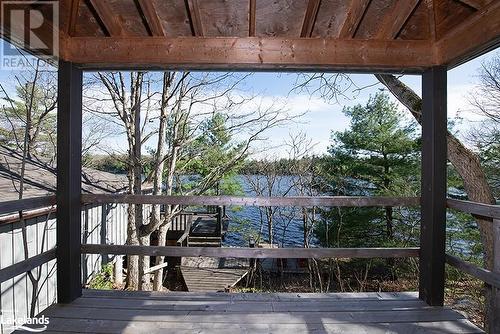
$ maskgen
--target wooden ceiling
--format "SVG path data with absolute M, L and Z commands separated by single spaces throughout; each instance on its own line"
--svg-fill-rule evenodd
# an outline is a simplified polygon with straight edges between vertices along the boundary
M 60 57 L 92 68 L 168 68 L 239 69 L 360 70 L 364 71 L 393 70 L 419 71 L 430 66 L 439 65 L 453 66 L 497 46 L 500 40 L 500 0 L 60 0 Z

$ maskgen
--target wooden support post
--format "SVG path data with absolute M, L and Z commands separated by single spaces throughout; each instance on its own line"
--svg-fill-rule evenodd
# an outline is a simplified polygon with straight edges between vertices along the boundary
M 446 181 L 447 147 L 446 139 L 447 129 L 447 75 L 446 68 L 441 66 L 430 68 L 424 72 L 422 79 L 422 162 L 421 207 L 420 264 L 419 285 L 419 297 L 430 305 L 442 306 L 444 299 L 445 244 L 446 212 Z
M 58 303 L 69 303 L 82 295 L 81 278 L 81 165 L 82 127 L 82 71 L 71 62 L 59 61 L 58 92 L 57 137 L 57 271 L 57 287 Z
M 489 321 L 488 327 L 490 333 L 500 333 L 500 289 L 492 286 L 492 292 Z M 493 252 L 493 257 L 494 261 L 492 271 L 497 274 L 500 274 L 500 219 L 493 219 L 493 235 L 494 239 Z

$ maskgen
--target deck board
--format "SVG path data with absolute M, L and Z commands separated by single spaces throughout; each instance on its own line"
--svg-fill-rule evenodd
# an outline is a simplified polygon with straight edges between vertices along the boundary
M 230 333 L 372 333 L 482 333 L 480 329 L 473 325 L 460 314 L 446 307 L 431 307 L 420 301 L 414 293 L 304 294 L 281 293 L 265 294 L 200 293 L 179 293 L 104 291 L 85 291 L 84 295 L 69 305 L 54 305 L 41 313 L 51 319 L 46 333 L 213 333 L 221 334 Z

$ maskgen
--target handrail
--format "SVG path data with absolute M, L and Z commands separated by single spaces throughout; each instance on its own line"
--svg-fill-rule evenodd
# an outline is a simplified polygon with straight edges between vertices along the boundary
M 488 284 L 497 288 L 500 288 L 500 274 L 493 272 L 483 268 L 481 268 L 475 265 L 465 261 L 455 256 L 446 253 L 446 263 L 462 271 L 471 275 Z
M 82 253 L 87 254 L 133 255 L 158 256 L 183 257 L 198 257 L 200 256 L 222 258 L 313 258 L 317 259 L 322 258 L 392 258 L 415 257 L 419 257 L 419 248 L 260 248 L 202 247 L 157 246 L 126 245 L 83 244 L 81 248 Z
M 189 237 L 190 231 L 192 224 L 192 219 L 191 219 L 187 221 L 185 230 L 181 237 L 177 240 L 177 244 L 178 246 L 182 246 L 183 241 L 187 239 Z
M 453 199 L 447 198 L 447 207 L 453 209 L 472 214 L 484 217 L 487 217 L 496 219 L 500 219 L 500 205 L 496 205 L 480 203 L 470 201 Z
M 3 214 L 13 213 L 18 211 L 29 210 L 38 208 L 51 206 L 56 204 L 56 196 L 52 195 L 50 196 L 44 196 L 15 200 L 0 202 L 0 215 Z
M 35 268 L 56 258 L 56 249 L 54 248 L 50 250 L 37 255 L 2 269 L 0 269 L 0 283 L 4 282 L 16 276 L 29 271 Z
M 114 194 L 81 194 L 82 203 L 88 204 L 93 203 L 117 203 L 140 204 L 157 204 L 180 205 L 227 205 L 250 206 L 299 206 L 310 207 L 314 206 L 327 207 L 395 207 L 399 206 L 406 207 L 415 207 L 420 205 L 420 197 L 376 197 L 344 196 L 315 196 L 263 197 L 214 196 L 180 196 L 146 195 Z

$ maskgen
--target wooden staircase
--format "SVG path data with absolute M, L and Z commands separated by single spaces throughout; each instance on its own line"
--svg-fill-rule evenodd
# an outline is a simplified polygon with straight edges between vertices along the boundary
M 222 239 L 219 235 L 219 237 L 213 236 L 188 236 L 187 245 L 189 247 L 221 247 L 222 243 Z

